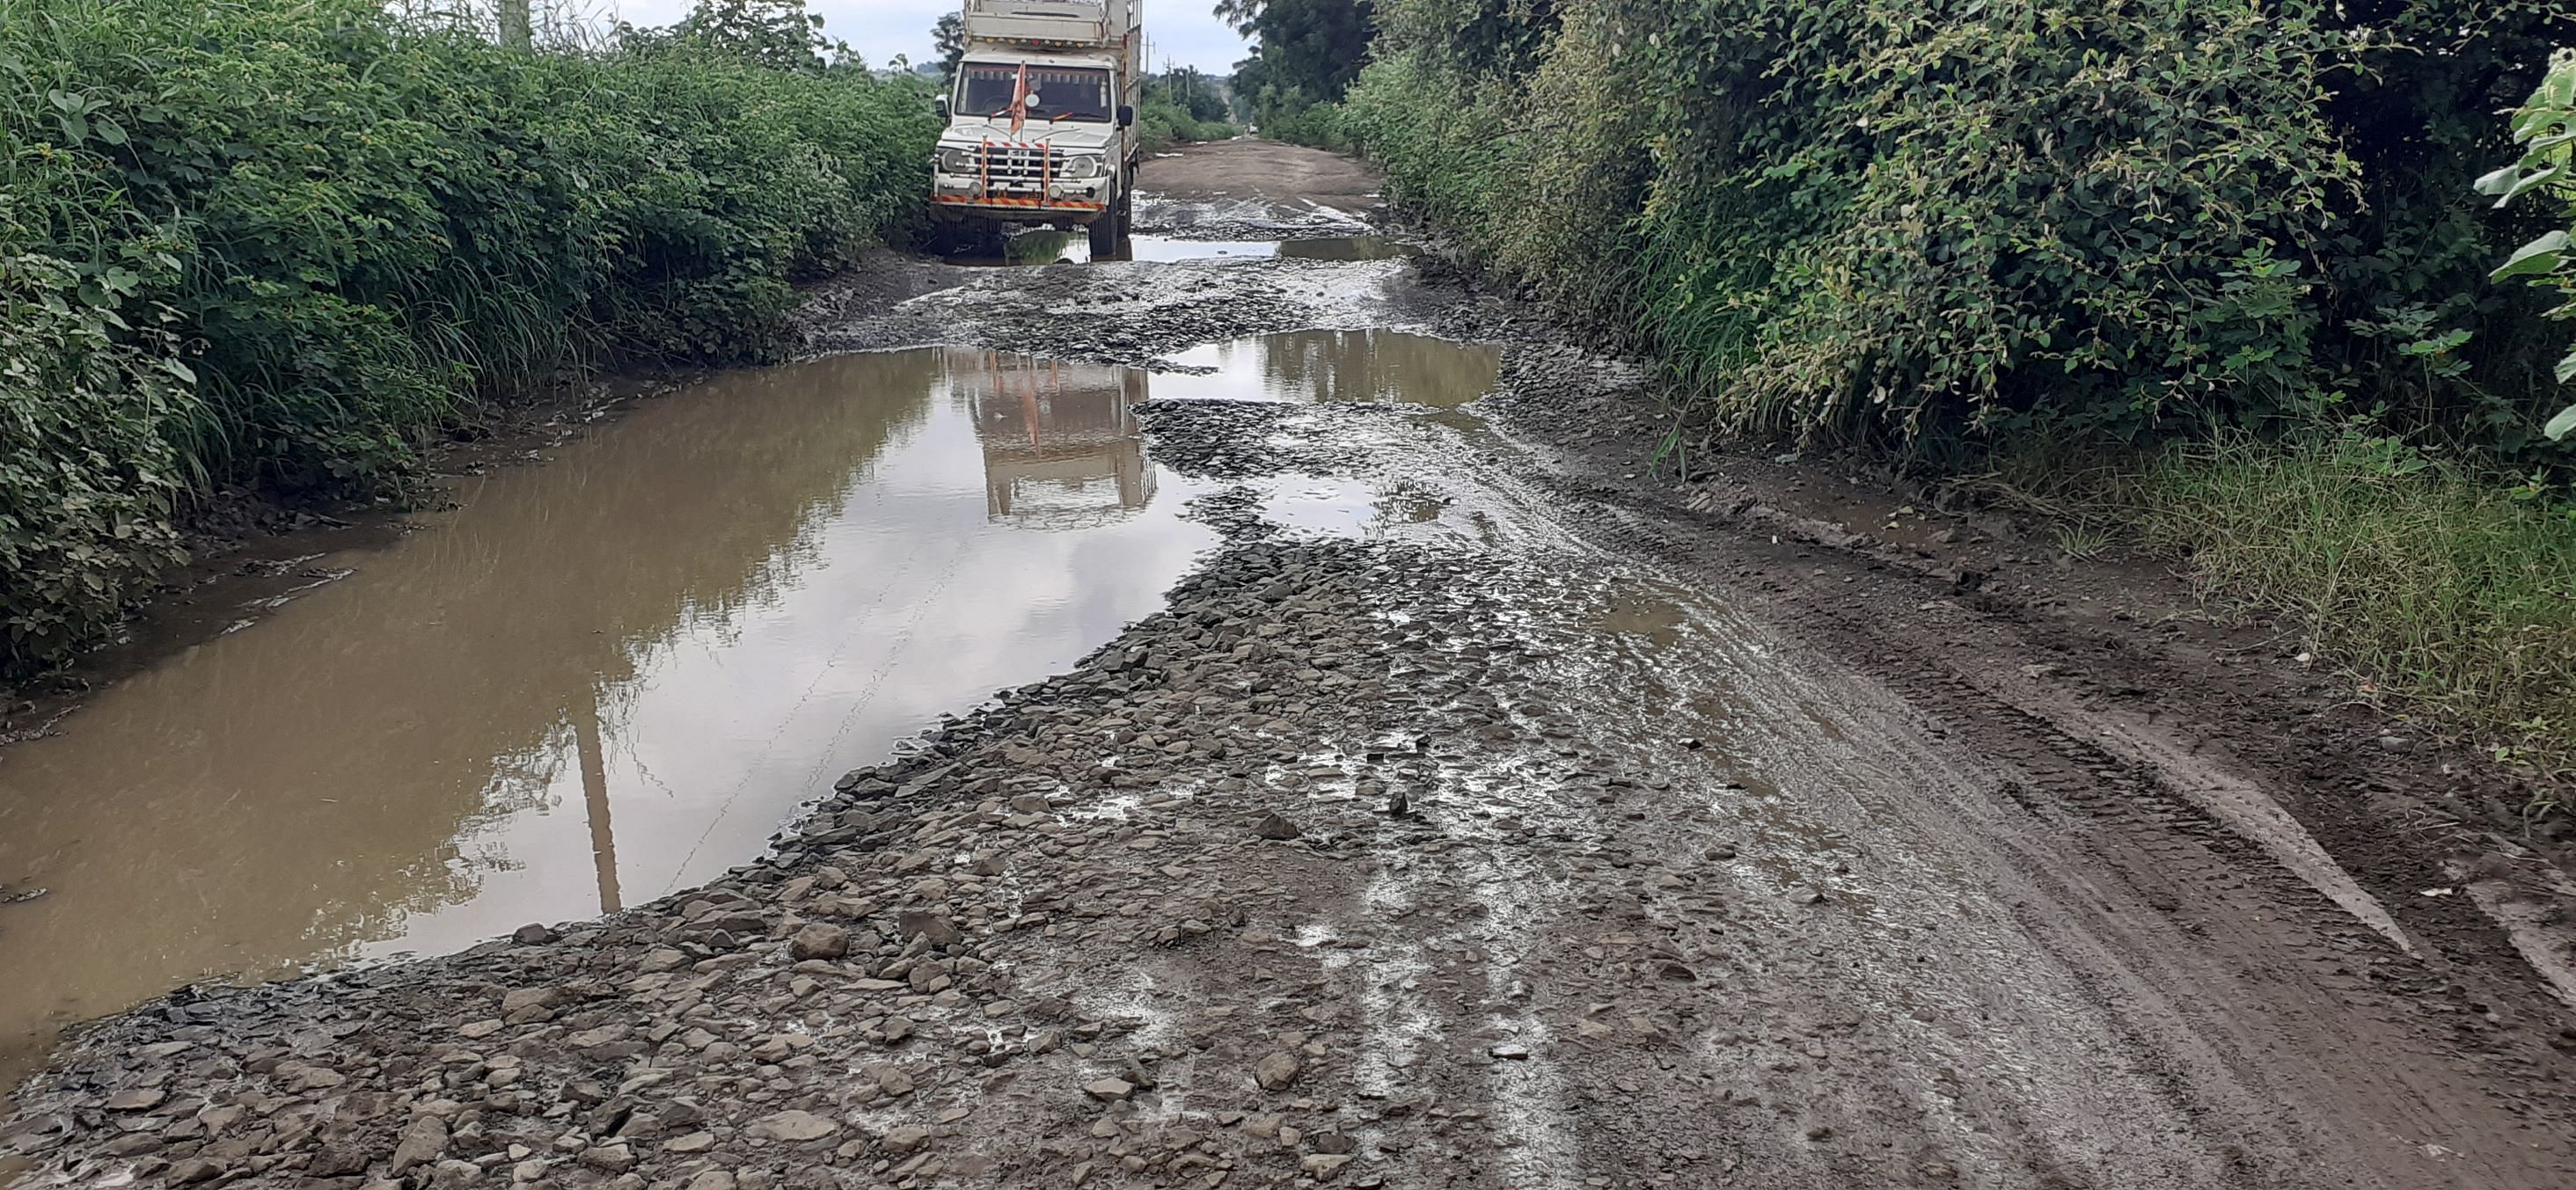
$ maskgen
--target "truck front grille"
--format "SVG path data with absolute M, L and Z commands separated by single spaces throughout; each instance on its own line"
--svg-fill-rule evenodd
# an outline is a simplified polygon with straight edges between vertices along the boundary
M 1032 192 L 1046 179 L 1062 177 L 1062 154 L 1049 155 L 1054 151 L 1043 145 L 1023 145 L 988 143 L 981 147 L 982 176 L 987 186 L 995 190 L 1024 188 Z

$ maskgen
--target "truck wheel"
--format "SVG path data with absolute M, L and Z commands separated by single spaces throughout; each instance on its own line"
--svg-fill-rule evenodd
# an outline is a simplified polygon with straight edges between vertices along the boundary
M 1109 210 L 1105 210 L 1087 226 L 1091 258 L 1095 260 L 1107 260 L 1117 255 L 1124 237 L 1121 217 L 1117 215 L 1117 205 L 1114 200 Z
M 1118 236 L 1122 242 L 1132 236 L 1132 214 L 1133 210 L 1132 191 L 1119 193 L 1114 210 Z

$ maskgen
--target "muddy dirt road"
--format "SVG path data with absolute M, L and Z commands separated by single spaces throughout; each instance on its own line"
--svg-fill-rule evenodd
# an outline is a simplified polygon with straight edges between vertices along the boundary
M 2568 883 L 2545 855 L 2484 827 L 2492 779 L 2435 741 L 2354 706 L 2280 641 L 2194 616 L 2153 570 L 2064 571 L 2000 525 L 1937 517 L 1827 471 L 1731 461 L 1683 483 L 1638 474 L 1660 424 L 1638 369 L 1380 239 L 1348 163 L 1275 145 L 1221 145 L 1154 166 L 1137 261 L 998 270 L 907 259 L 816 294 L 811 338 L 824 360 L 917 360 L 984 432 L 983 523 L 1148 511 L 1199 537 L 1165 599 L 1075 663 L 975 702 L 832 783 L 761 769 L 770 805 L 821 799 L 769 852 L 696 887 L 600 917 L 590 890 L 498 908 L 548 922 L 452 956 L 255 989 L 194 989 L 83 1032 L 0 1127 L 1 1170 L 23 1185 L 815 1187 L 2103 1187 L 2565 1187 L 2576 1184 L 2576 986 L 2564 933 Z M 1136 426 L 1063 433 L 1101 390 Z M 787 634 L 780 656 L 838 647 Z

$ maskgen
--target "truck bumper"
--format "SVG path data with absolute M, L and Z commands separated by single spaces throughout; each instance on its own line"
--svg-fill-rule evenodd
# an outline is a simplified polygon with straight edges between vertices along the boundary
M 979 216 L 1022 221 L 1050 220 L 1089 221 L 1108 210 L 1105 202 L 1058 198 L 1041 200 L 1035 197 L 933 195 L 934 211 L 954 217 Z
M 1074 180 L 1055 179 L 1042 186 L 1036 180 L 992 181 L 973 176 L 942 174 L 935 176 L 932 197 L 934 208 L 944 214 L 981 216 L 1022 221 L 1047 220 L 1086 221 L 1107 210 L 1116 180 L 1110 177 Z

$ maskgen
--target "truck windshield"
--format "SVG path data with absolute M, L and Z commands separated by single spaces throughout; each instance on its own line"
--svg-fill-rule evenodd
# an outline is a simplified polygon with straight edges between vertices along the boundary
M 1026 111 L 1031 121 L 1108 121 L 1113 111 L 1109 72 L 1105 69 L 1030 65 L 1026 68 L 1027 86 L 1032 98 Z M 1008 118 L 1020 77 L 1020 64 L 969 63 L 962 65 L 958 111 L 963 115 Z

